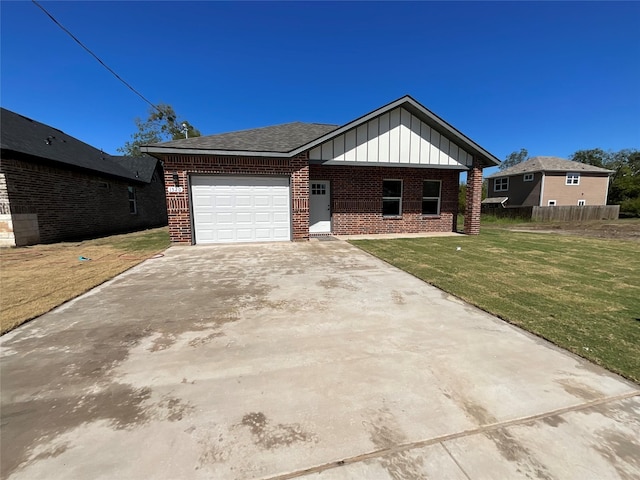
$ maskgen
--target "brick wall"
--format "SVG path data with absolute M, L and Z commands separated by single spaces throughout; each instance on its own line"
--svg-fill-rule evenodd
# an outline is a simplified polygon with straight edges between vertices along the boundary
M 446 232 L 455 231 L 458 204 L 459 172 L 454 170 L 352 166 L 335 166 L 311 165 L 310 180 L 330 180 L 331 197 L 332 229 L 334 234 L 370 234 L 393 233 Z M 399 218 L 382 217 L 382 183 L 383 179 L 398 179 L 403 181 L 402 214 Z M 422 192 L 423 180 L 441 180 L 441 199 L 440 216 L 422 216 Z
M 48 163 L 38 163 L 10 158 L 1 158 L 0 169 L 6 183 L 6 193 L 4 189 L 0 190 L 0 194 L 6 194 L 10 202 L 11 214 L 37 214 L 41 243 L 50 243 L 65 240 L 87 238 L 114 233 L 137 230 L 166 224 L 166 211 L 162 180 L 157 174 L 151 184 L 128 182 L 122 179 L 63 169 Z M 127 188 L 130 184 L 136 187 L 138 214 L 130 214 Z
M 199 174 L 212 175 L 289 176 L 291 180 L 292 230 L 293 240 L 308 240 L 309 204 L 309 189 L 308 182 L 309 176 L 308 155 L 306 152 L 293 158 L 237 157 L 213 156 L 168 155 L 163 157 L 164 162 L 168 218 L 171 242 L 193 244 L 193 232 L 190 208 L 189 175 Z M 168 187 L 182 186 L 182 192 L 169 192 Z M 178 186 L 174 181 L 174 174 L 178 175 Z

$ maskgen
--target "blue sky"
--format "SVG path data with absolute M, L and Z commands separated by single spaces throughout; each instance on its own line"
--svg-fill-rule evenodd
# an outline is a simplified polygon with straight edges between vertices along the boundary
M 568 156 L 576 150 L 600 147 L 604 149 L 640 148 L 640 2 L 352 2 L 283 3 L 267 2 L 43 2 L 43 6 L 115 71 L 154 103 L 166 102 L 205 135 L 296 121 L 343 124 L 407 93 L 501 159 L 511 152 L 526 147 L 531 155 Z M 113 77 L 29 1 L 1 2 L 1 81 L 0 100 L 3 107 L 48 124 L 113 155 L 135 132 L 134 118 L 148 115 L 148 105 Z

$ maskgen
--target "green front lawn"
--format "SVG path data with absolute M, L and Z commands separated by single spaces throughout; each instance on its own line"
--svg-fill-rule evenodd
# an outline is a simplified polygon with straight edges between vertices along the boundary
M 407 239 L 351 241 L 355 245 L 437 287 L 594 362 L 636 382 L 640 382 L 640 242 L 589 238 L 542 233 L 524 233 L 492 228 L 483 230 L 480 236 L 439 237 Z

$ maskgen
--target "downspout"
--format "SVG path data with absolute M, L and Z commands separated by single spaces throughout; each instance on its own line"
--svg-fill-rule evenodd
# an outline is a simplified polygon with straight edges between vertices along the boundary
M 543 206 L 542 203 L 544 196 L 544 187 L 545 177 L 545 173 L 543 170 L 541 173 L 542 180 L 541 181 L 541 188 L 540 192 L 539 205 L 537 206 Z

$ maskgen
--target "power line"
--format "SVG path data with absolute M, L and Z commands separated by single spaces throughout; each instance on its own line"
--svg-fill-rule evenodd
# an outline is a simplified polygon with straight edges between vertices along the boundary
M 132 86 L 118 75 L 117 73 L 108 66 L 94 53 L 67 29 L 56 20 L 51 13 L 50 13 L 41 5 L 35 0 L 31 1 L 38 7 L 59 27 L 86 51 L 91 55 L 104 67 L 113 75 L 126 86 L 154 109 L 160 112 L 160 109 L 146 98 Z

